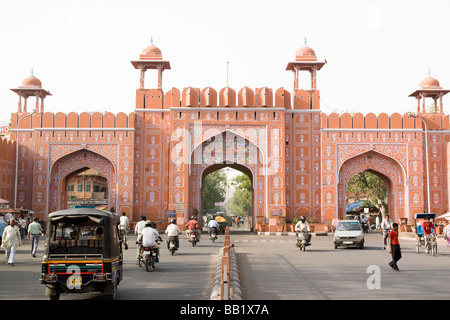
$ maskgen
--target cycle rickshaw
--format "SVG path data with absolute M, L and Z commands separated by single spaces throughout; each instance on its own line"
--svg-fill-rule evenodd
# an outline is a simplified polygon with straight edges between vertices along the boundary
M 436 214 L 432 213 L 422 213 L 420 214 L 415 214 L 414 219 L 415 223 L 414 226 L 414 233 L 415 233 L 417 237 L 416 252 L 419 253 L 420 251 L 420 247 L 424 247 L 426 251 L 430 252 L 434 257 L 437 253 L 437 243 L 436 234 L 434 228 L 429 242 L 428 244 L 429 248 L 425 248 L 426 244 L 422 226 L 422 221 L 426 219 L 426 218 L 430 218 L 434 220 Z M 416 223 L 419 222 L 419 224 Z

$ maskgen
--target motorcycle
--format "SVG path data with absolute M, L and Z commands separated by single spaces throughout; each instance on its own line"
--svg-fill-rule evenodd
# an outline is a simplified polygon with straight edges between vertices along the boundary
M 364 233 L 368 233 L 368 223 L 366 222 L 362 222 L 361 225 Z
M 311 235 L 305 230 L 298 232 L 296 246 L 300 248 L 301 251 L 305 251 L 306 247 L 310 245 Z
M 158 256 L 158 248 L 147 247 L 143 247 L 142 250 L 142 259 L 144 263 L 147 273 L 150 269 L 150 267 L 155 269 L 155 265 L 158 261 L 159 263 Z M 141 263 L 141 261 L 140 260 L 139 263 L 139 267 Z
M 196 246 L 196 245 L 198 241 L 197 237 L 195 232 L 191 232 L 189 236 L 188 241 L 191 242 L 192 246 Z
M 218 238 L 216 234 L 215 228 L 211 228 L 210 239 L 212 240 L 213 244 Z
M 177 252 L 178 248 L 177 244 L 178 242 L 178 236 L 170 236 L 167 241 L 168 243 L 168 249 L 171 253 L 172 256 L 176 250 Z

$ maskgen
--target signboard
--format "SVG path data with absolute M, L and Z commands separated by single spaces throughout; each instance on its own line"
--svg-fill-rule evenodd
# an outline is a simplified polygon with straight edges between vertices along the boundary
M 223 206 L 226 204 L 223 202 L 215 202 L 215 206 L 217 207 L 219 206 Z
M 174 210 L 167 210 L 166 212 L 166 216 L 169 218 L 175 218 L 176 216 L 176 211 Z
M 275 212 L 271 215 L 274 216 L 281 216 L 282 214 L 282 210 L 279 210 Z
M 0 126 L 0 134 L 10 133 L 10 131 L 11 127 L 9 126 Z
M 277 219 L 269 219 L 269 226 L 276 226 L 277 222 Z
M 183 213 L 184 211 L 184 203 L 180 203 L 180 202 L 176 204 L 176 213 Z

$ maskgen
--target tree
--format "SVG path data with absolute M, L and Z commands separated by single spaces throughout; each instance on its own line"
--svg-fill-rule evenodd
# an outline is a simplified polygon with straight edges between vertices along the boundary
M 239 216 L 246 215 L 251 215 L 252 212 L 253 202 L 252 184 L 250 179 L 246 174 L 237 175 L 233 180 L 232 184 L 235 186 L 235 190 L 233 196 L 230 201 L 229 206 L 230 212 L 234 214 Z
M 211 173 L 205 177 L 203 184 L 203 189 L 202 202 L 203 212 L 211 212 L 216 210 L 215 202 L 224 202 L 226 193 L 227 181 L 226 176 L 223 170 L 218 170 Z
M 380 212 L 384 215 L 387 208 L 385 202 L 384 204 L 384 199 L 386 199 L 387 193 L 387 188 L 384 180 L 377 175 L 368 171 L 363 171 L 356 174 L 351 177 L 348 182 L 347 189 L 347 199 L 350 197 L 354 198 L 358 201 L 364 199 L 368 200 L 370 202 L 369 206 L 370 205 L 377 207 Z

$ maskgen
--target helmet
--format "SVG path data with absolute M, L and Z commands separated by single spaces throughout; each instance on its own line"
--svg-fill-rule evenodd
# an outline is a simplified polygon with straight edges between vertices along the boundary
M 192 216 L 191 218 L 192 220 L 196 220 L 198 218 L 196 216 Z
M 172 219 L 171 222 L 173 224 L 177 223 L 176 222 L 176 219 Z
M 305 216 L 301 216 L 300 219 L 300 221 L 305 222 L 306 221 L 306 217 Z

